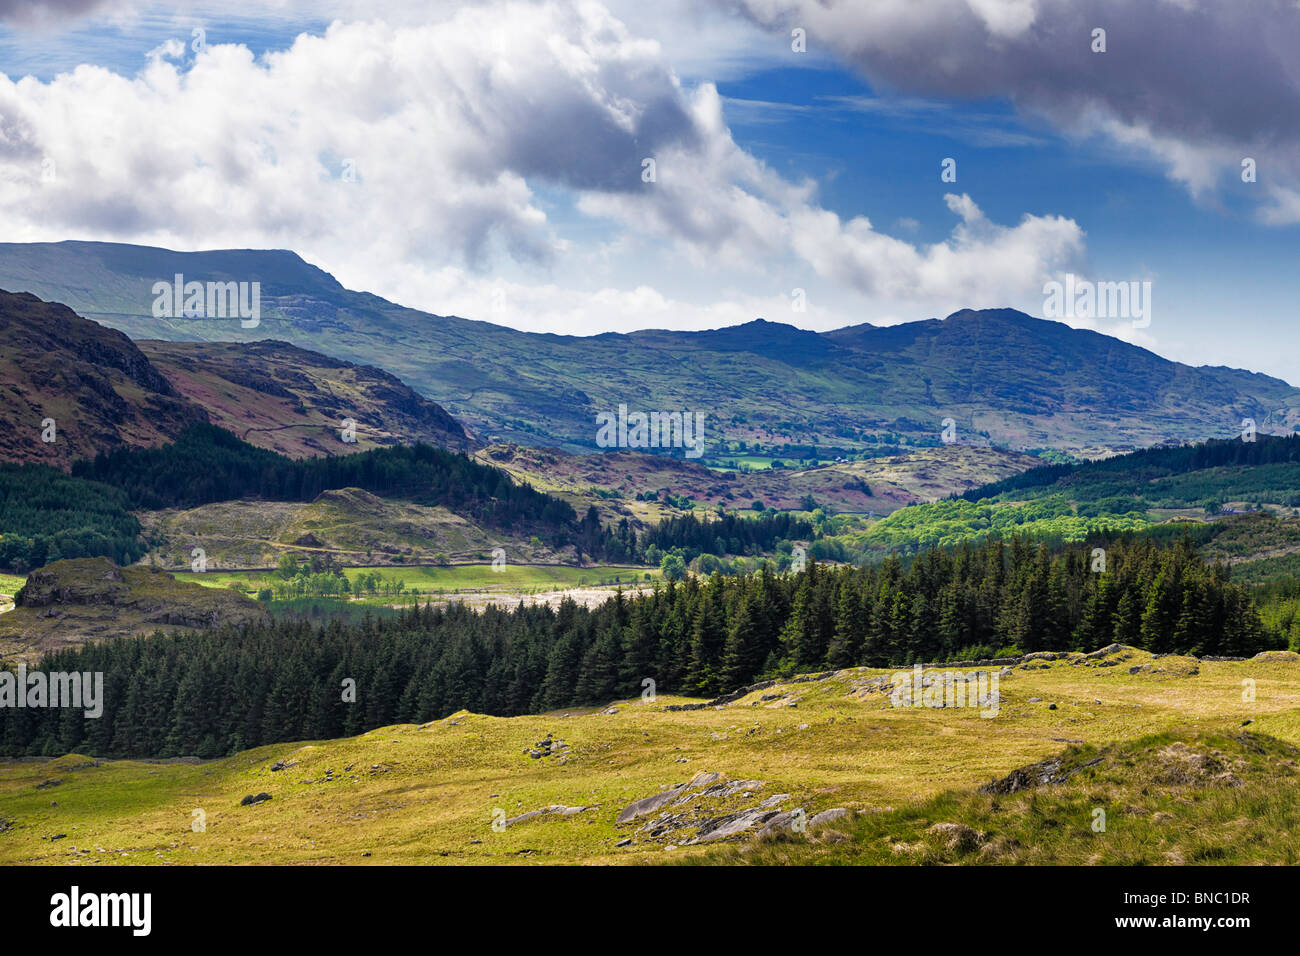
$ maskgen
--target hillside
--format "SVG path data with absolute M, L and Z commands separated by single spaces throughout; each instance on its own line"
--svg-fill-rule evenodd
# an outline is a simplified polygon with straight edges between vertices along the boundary
M 1054 465 L 1041 465 L 990 484 L 968 490 L 960 496 L 969 501 L 1001 497 L 1033 498 L 1062 493 L 1083 501 L 1122 497 L 1147 499 L 1163 507 L 1177 508 L 1212 501 L 1220 504 L 1245 498 L 1289 507 L 1300 506 L 1300 435 L 1290 434 L 1285 437 L 1261 434 L 1244 441 L 1241 436 L 1192 444 L 1156 446 L 1100 460 Z
M 709 332 L 648 331 L 579 337 L 524 333 L 480 321 L 428 314 L 349 289 L 288 251 L 235 250 L 189 253 L 109 243 L 0 244 L 0 286 L 29 290 L 68 305 L 138 339 L 246 341 L 273 338 L 394 373 L 464 422 L 479 440 L 591 451 L 595 446 L 595 415 L 629 402 L 650 409 L 704 412 L 711 455 L 792 445 L 852 449 L 892 443 L 937 444 L 943 418 L 953 418 L 959 440 L 1018 448 L 1051 447 L 1091 453 L 1233 434 L 1249 416 L 1265 431 L 1287 431 L 1300 423 L 1300 393 L 1284 381 L 1237 369 L 1188 367 L 1112 338 L 1007 310 L 961 311 L 947 317 L 883 328 L 861 325 L 822 335 L 763 320 Z M 259 327 L 245 330 L 231 320 L 153 317 L 152 283 L 177 273 L 206 281 L 261 281 L 263 313 Z
M 211 568 L 274 568 L 283 553 L 306 559 L 313 555 L 327 555 L 344 565 L 429 564 L 441 561 L 464 562 L 486 560 L 496 547 L 504 547 L 513 563 L 557 563 L 573 560 L 572 549 L 556 550 L 503 530 L 492 532 L 442 507 L 382 498 L 357 488 L 326 491 L 310 502 L 229 501 L 207 504 L 193 508 L 143 512 L 140 517 L 145 537 L 154 544 L 150 554 L 166 568 L 188 570 L 192 547 L 203 546 Z
M 14 609 L 0 615 L 0 660 L 34 662 L 45 654 L 89 642 L 140 634 L 211 628 L 226 624 L 237 625 L 266 618 L 266 612 L 255 602 L 234 591 L 222 591 L 177 581 L 163 572 L 147 568 L 121 568 L 104 558 L 60 560 L 31 573 L 17 595 Z
M 745 845 L 728 846 L 694 861 L 714 865 L 1044 865 L 1069 866 L 1296 865 L 1300 860 L 1300 802 L 1294 797 L 1300 778 L 1300 747 L 1268 736 L 1224 728 L 1215 734 L 1191 729 L 1154 734 L 1105 746 L 1073 745 L 1058 754 L 973 789 L 948 792 L 907 807 L 836 821 L 800 840 L 783 831 Z
M 1296 655 L 1272 654 L 1237 662 L 1154 657 L 1130 648 L 1111 648 L 1092 656 L 1037 657 L 1004 665 L 998 716 L 987 720 L 975 709 L 894 707 L 883 690 L 891 672 L 854 668 L 755 690 L 727 704 L 682 710 L 701 701 L 664 697 L 516 718 L 495 718 L 461 711 L 431 723 L 397 725 L 342 739 L 271 745 L 209 762 L 109 761 L 81 755 L 0 764 L 0 861 L 9 864 L 420 864 L 651 863 L 698 859 L 749 862 L 1297 863 L 1298 789 L 1277 782 L 1295 779 L 1300 726 Z M 802 809 L 810 831 L 752 839 L 764 826 L 789 824 Z M 1011 777 L 1025 783 L 986 795 L 977 788 Z M 1096 806 L 1106 812 L 1106 831 L 1093 832 Z M 1242 701 L 1244 679 L 1255 681 L 1257 699 Z
M 991 483 L 957 492 L 954 499 L 927 502 L 893 512 L 874 525 L 840 523 L 832 551 L 821 552 L 845 560 L 874 560 L 888 553 L 909 553 L 929 545 L 951 546 L 988 537 L 1028 536 L 1047 541 L 1068 542 L 1139 532 L 1169 540 L 1190 533 L 1199 544 L 1220 533 L 1206 526 L 1253 514 L 1261 519 L 1249 525 L 1249 533 L 1235 533 L 1207 555 L 1234 563 L 1287 559 L 1296 548 L 1286 519 L 1295 515 L 1300 502 L 1300 436 L 1257 435 L 1255 441 L 1217 440 L 1195 444 L 1154 447 L 1103 459 L 1069 464 L 1040 464 Z
M 207 410 L 210 420 L 254 445 L 297 458 L 362 450 L 370 447 L 421 442 L 456 451 L 466 451 L 471 444 L 462 427 L 442 408 L 381 369 L 349 363 L 282 342 L 267 340 L 239 344 L 219 343 L 140 341 L 140 350 L 179 393 Z M 342 443 L 339 435 L 345 418 L 356 422 L 356 443 Z
M 73 460 L 122 446 L 158 444 L 173 438 L 191 423 L 208 420 L 203 408 L 184 397 L 125 334 L 82 318 L 63 305 L 42 301 L 31 295 L 0 291 L 0 417 L 7 423 L 0 437 L 0 454 L 5 462 L 27 461 L 66 468 Z M 47 420 L 53 420 L 53 432 L 47 430 Z
M 13 425 L 0 438 L 4 461 L 42 463 L 67 469 L 71 462 L 123 447 L 155 446 L 170 441 L 195 422 L 210 422 L 238 434 L 252 444 L 294 457 L 346 454 L 371 447 L 422 442 L 460 452 L 472 446 L 462 427 L 442 408 L 385 371 L 338 360 L 281 342 L 263 341 L 242 344 L 149 342 L 134 343 L 119 331 L 80 316 L 64 305 L 0 291 L 0 414 Z M 356 421 L 355 443 L 341 441 L 340 432 L 345 418 Z M 53 433 L 45 431 L 45 420 L 53 419 Z

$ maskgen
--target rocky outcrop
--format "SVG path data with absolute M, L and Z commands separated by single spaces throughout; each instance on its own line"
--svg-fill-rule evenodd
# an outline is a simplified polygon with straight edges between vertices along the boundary
M 678 785 L 655 795 L 637 800 L 624 809 L 615 821 L 619 824 L 628 823 L 640 817 L 656 811 L 693 790 L 705 786 L 720 778 L 718 773 L 700 773 L 690 781 Z
M 1025 789 L 1062 783 L 1081 770 L 1101 763 L 1104 758 L 1100 757 L 1075 765 L 1067 765 L 1063 757 L 1052 757 L 1043 761 L 1014 770 L 1005 777 L 991 782 L 980 788 L 981 793 L 1000 795 L 1012 794 Z
M 782 805 L 791 798 L 787 793 L 773 794 L 754 804 L 757 792 L 767 785 L 764 781 L 747 779 L 726 780 L 717 772 L 701 772 L 690 780 L 629 804 L 617 817 L 618 825 L 630 825 L 650 816 L 635 832 L 642 839 L 677 845 L 705 844 L 755 835 L 769 835 L 780 831 L 803 832 L 846 816 L 849 812 L 842 807 L 825 810 L 810 818 L 803 806 L 786 809 Z
M 118 567 L 105 557 L 58 561 L 31 573 L 15 599 L 15 609 L 0 616 L 0 655 L 17 660 L 32 660 L 50 651 L 121 636 L 242 625 L 268 618 L 262 605 L 232 590 L 178 581 L 162 571 L 140 567 Z

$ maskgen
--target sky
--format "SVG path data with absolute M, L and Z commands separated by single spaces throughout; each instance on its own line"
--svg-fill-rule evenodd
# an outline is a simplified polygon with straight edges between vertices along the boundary
M 1250 368 L 1300 384 L 1300 349 L 1292 348 L 1300 241 L 1300 6 L 1297 0 L 671 0 L 560 0 L 445 4 L 424 2 L 147 3 L 136 0 L 0 0 L 0 241 L 113 240 L 182 249 L 289 248 L 356 288 L 435 314 L 455 314 L 530 330 L 582 335 L 647 328 L 706 329 L 764 318 L 815 330 L 942 317 L 963 308 L 1011 307 L 1115 335 L 1182 362 Z M 1150 283 L 1145 312 L 1110 308 L 1052 317 L 1046 289 L 1072 275 L 1077 283 Z

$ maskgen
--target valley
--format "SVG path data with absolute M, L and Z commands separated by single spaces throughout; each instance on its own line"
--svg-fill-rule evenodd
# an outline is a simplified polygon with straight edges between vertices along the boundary
M 65 408 L 23 351 L 0 357 L 0 372 L 32 418 L 56 407 L 62 439 L 14 438 L 0 480 L 0 656 L 6 665 L 106 672 L 105 721 L 0 711 L 0 860 L 17 863 L 581 863 L 1295 863 L 1294 841 L 1266 842 L 1243 815 L 1286 829 L 1300 820 L 1300 801 L 1269 783 L 1300 771 L 1300 530 L 1300 440 L 1268 434 L 1292 421 L 1287 388 L 1221 371 L 1175 368 L 1081 338 L 1011 312 L 968 313 L 901 332 L 856 328 L 818 336 L 767 323 L 691 337 L 637 332 L 619 346 L 688 349 L 735 400 L 702 459 L 590 447 L 572 412 L 600 404 L 598 383 L 517 417 L 514 405 L 453 399 L 430 385 L 430 365 L 412 381 L 281 340 L 201 341 L 160 319 L 135 343 L 58 305 L 7 293 L 0 302 L 14 339 L 56 329 L 40 361 L 72 370 L 88 354 L 102 379 Z M 1079 363 L 1137 361 L 1174 406 L 1202 400 L 1176 437 L 1106 420 L 1111 442 L 1094 441 L 1095 405 L 1058 414 L 1040 369 L 1022 369 L 1015 403 L 971 391 L 972 405 L 910 406 L 904 384 L 881 385 L 898 403 L 866 426 L 818 431 L 807 415 L 864 422 L 862 409 L 816 388 L 765 423 L 736 408 L 776 400 L 739 370 L 737 355 L 791 387 L 800 374 L 861 376 L 878 347 L 967 356 L 970 336 L 1026 337 Z M 926 687 L 954 688 L 954 670 L 997 679 L 981 706 L 899 707 L 892 695 L 921 660 Z M 284 307 L 304 282 L 334 303 L 358 302 L 304 265 L 270 301 Z M 925 419 L 955 408 L 959 440 L 942 442 Z M 641 383 L 670 407 L 684 407 L 671 376 Z M 1258 437 L 1217 438 L 1250 412 L 1266 423 Z M 300 327 L 305 313 L 272 311 L 269 334 Z M 948 373 L 974 382 L 997 372 L 968 365 Z M 930 402 L 941 382 L 929 365 L 919 374 Z M 1113 823 L 1101 834 L 1089 827 L 1098 805 Z M 567 343 L 544 336 L 559 370 Z M 141 331 L 128 309 L 112 322 Z M 104 281 L 129 297 L 133 282 Z

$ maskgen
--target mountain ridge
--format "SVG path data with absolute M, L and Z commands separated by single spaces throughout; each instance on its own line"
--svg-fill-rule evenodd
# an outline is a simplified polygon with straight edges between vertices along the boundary
M 83 317 L 63 304 L 44 301 L 29 293 L 0 291 L 0 412 L 10 425 L 0 437 L 4 461 L 39 463 L 67 469 L 75 461 L 124 447 L 154 446 L 174 440 L 193 423 L 215 423 L 259 446 L 297 457 L 344 454 L 376 446 L 424 442 L 460 452 L 475 446 L 454 417 L 388 372 L 267 339 L 247 345 L 199 342 L 135 342 L 121 331 Z M 355 442 L 342 441 L 344 422 L 355 421 Z
M 714 454 L 815 445 L 853 450 L 881 444 L 938 444 L 943 420 L 952 418 L 958 441 L 1023 449 L 1050 447 L 1090 456 L 1172 441 L 1201 440 L 1235 434 L 1244 418 L 1254 418 L 1263 430 L 1290 430 L 1300 423 L 1300 390 L 1280 379 L 1247 370 L 1187 366 L 1112 337 L 1009 310 L 960 310 L 947 317 L 880 327 L 866 323 L 819 333 L 764 319 L 704 332 L 649 330 L 582 337 L 523 332 L 479 320 L 428 313 L 345 287 L 292 252 L 220 251 L 185 253 L 115 243 L 0 244 L 0 283 L 57 299 L 136 338 L 246 342 L 272 337 L 338 358 L 384 368 L 448 410 L 483 443 L 511 441 L 534 446 L 557 445 L 571 451 L 596 448 L 595 415 L 622 404 L 703 411 Z M 260 326 L 244 330 L 231 320 L 154 318 L 150 308 L 152 282 L 169 281 L 177 270 L 189 279 L 265 281 Z

